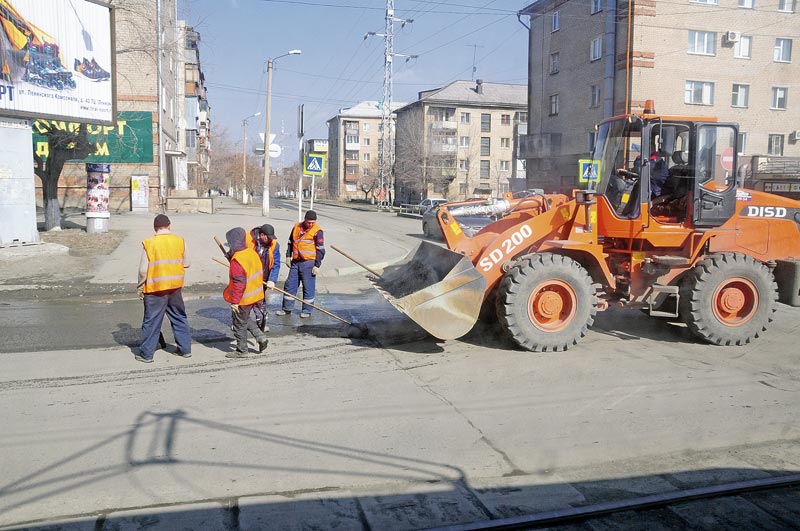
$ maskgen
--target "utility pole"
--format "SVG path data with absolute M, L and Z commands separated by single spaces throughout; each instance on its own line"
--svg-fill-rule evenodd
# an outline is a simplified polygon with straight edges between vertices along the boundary
M 379 179 L 380 187 L 383 197 L 378 204 L 379 208 L 392 207 L 388 197 L 394 195 L 394 183 L 391 176 L 394 160 L 394 151 L 392 141 L 391 121 L 392 113 L 393 63 L 393 57 L 406 57 L 406 61 L 419 56 L 393 53 L 394 33 L 394 23 L 400 22 L 402 27 L 413 22 L 413 19 L 402 19 L 394 16 L 394 0 L 386 0 L 385 28 L 384 33 L 367 32 L 364 38 L 371 36 L 384 36 L 384 53 L 385 57 L 384 70 L 384 79 L 381 124 L 381 139 L 379 149 Z
M 476 69 L 476 52 L 477 48 L 483 48 L 484 46 L 476 44 L 471 44 L 473 45 L 466 45 L 473 47 L 473 51 L 472 72 L 472 81 L 476 80 L 475 79 Z

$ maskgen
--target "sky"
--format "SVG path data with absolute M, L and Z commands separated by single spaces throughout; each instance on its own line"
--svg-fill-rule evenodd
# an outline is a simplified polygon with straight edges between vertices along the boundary
M 384 33 L 386 0 L 179 0 L 178 17 L 200 33 L 200 57 L 211 108 L 212 132 L 218 136 L 224 129 L 232 142 L 242 142 L 244 119 L 260 111 L 261 115 L 247 120 L 248 153 L 264 128 L 266 95 L 266 61 L 297 48 L 303 53 L 274 60 L 270 127 L 285 154 L 272 162 L 274 168 L 293 163 L 297 155 L 297 106 L 304 103 L 306 138 L 327 138 L 326 121 L 343 109 L 365 100 L 383 99 L 384 44 L 382 36 L 364 37 L 367 32 Z M 393 102 L 415 102 L 419 91 L 440 87 L 456 80 L 482 79 L 486 82 L 527 84 L 527 31 L 515 14 L 533 0 L 394 0 L 395 17 L 414 20 L 408 25 L 395 24 L 394 53 L 419 56 L 413 59 L 394 57 Z M 473 76 L 473 57 L 476 71 Z

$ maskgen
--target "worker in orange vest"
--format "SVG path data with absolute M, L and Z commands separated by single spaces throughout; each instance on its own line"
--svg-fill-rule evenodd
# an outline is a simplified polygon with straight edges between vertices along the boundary
M 265 224 L 250 230 L 250 236 L 255 241 L 254 248 L 261 260 L 263 268 L 263 275 L 265 295 L 265 299 L 256 313 L 256 320 L 260 329 L 265 332 L 270 331 L 267 323 L 266 290 L 274 288 L 279 274 L 281 263 L 280 247 L 277 241 L 274 228 L 271 224 Z
M 246 242 L 247 234 L 244 228 L 237 227 L 225 233 L 230 252 L 229 282 L 223 293 L 223 298 L 231 305 L 233 326 L 233 330 L 237 343 L 236 351 L 227 353 L 226 358 L 245 358 L 248 352 L 247 339 L 248 331 L 257 339 L 259 353 L 264 351 L 268 345 L 267 337 L 250 318 L 251 310 L 264 300 L 263 279 L 263 267 L 259 256 L 254 249 L 248 246 Z
M 186 358 L 191 357 L 191 334 L 182 294 L 182 288 L 184 284 L 185 268 L 189 268 L 189 261 L 186 256 L 184 239 L 170 232 L 171 222 L 165 214 L 158 214 L 154 220 L 155 236 L 143 241 L 143 250 L 140 261 L 138 277 L 138 290 L 140 298 L 144 301 L 144 314 L 142 328 L 142 342 L 136 360 L 146 363 L 152 363 L 156 346 L 167 347 L 160 332 L 165 313 L 169 320 L 177 346 L 175 354 Z
M 315 295 L 315 285 L 316 277 L 325 254 L 323 230 L 316 224 L 317 216 L 316 211 L 308 210 L 304 217 L 304 221 L 296 224 L 291 232 L 286 253 L 286 263 L 290 270 L 283 289 L 292 295 L 296 295 L 301 282 L 303 286 L 303 300 L 313 304 Z M 290 314 L 294 306 L 294 299 L 284 296 L 281 310 L 275 311 L 276 315 L 282 316 Z M 302 304 L 300 318 L 310 318 L 312 308 L 306 304 Z

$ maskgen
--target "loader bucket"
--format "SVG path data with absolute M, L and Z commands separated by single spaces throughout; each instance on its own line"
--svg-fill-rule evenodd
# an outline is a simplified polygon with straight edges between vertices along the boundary
M 442 247 L 423 241 L 416 250 L 400 263 L 386 268 L 380 277 L 374 281 L 378 289 L 390 303 L 432 335 L 440 339 L 454 339 L 462 336 L 471 330 L 478 318 L 486 287 L 486 280 L 467 257 Z

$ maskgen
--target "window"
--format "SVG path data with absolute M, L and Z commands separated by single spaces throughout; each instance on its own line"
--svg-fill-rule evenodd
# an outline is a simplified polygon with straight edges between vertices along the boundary
M 363 131 L 365 132 L 369 132 L 370 130 L 370 124 L 368 123 L 363 123 Z
M 459 143 L 460 147 L 464 148 L 468 148 L 470 145 L 470 137 L 468 136 L 461 136 L 459 140 Z
M 597 132 L 593 131 L 592 131 L 588 133 L 587 139 L 587 143 L 588 149 L 587 151 L 591 153 L 594 149 L 596 143 L 597 137 Z
M 362 175 L 366 177 L 368 177 L 370 174 L 370 170 L 367 168 L 363 168 L 362 171 L 363 172 Z
M 364 153 L 363 156 L 363 161 L 365 162 L 369 162 L 371 157 L 370 153 Z
M 752 41 L 752 37 L 748 36 L 741 36 L 739 42 L 735 43 L 734 52 L 734 56 L 737 58 L 751 58 Z
M 783 156 L 784 139 L 783 135 L 774 134 L 770 134 L 768 141 L 768 154 L 771 155 Z
M 345 159 L 348 160 L 353 160 L 357 161 L 358 159 L 358 151 L 346 151 L 345 154 Z
M 794 12 L 795 0 L 778 0 L 778 10 L 784 12 Z
M 460 159 L 459 162 L 459 170 L 466 171 L 470 170 L 469 169 L 469 160 L 467 159 Z
M 739 132 L 737 141 L 738 149 L 738 155 L 745 155 L 746 151 L 746 140 L 747 138 L 746 133 Z
M 552 15 L 551 26 L 551 32 L 555 32 L 559 30 L 560 28 L 560 13 L 559 11 L 555 11 Z
M 749 97 L 749 85 L 745 84 L 733 84 L 732 93 L 732 101 L 731 105 L 734 107 L 748 107 Z
M 718 0 L 689 0 L 694 3 L 706 4 L 710 4 L 714 5 L 718 4 Z
M 490 179 L 490 160 L 480 160 L 480 179 Z
M 602 7 L 601 0 L 591 0 L 591 14 L 594 14 L 601 11 Z
M 511 123 L 511 115 L 509 114 L 502 114 L 501 117 L 501 125 L 510 125 Z
M 558 52 L 550 54 L 550 61 L 549 72 L 551 75 L 559 72 L 559 53 Z
M 510 161 L 502 160 L 500 162 L 500 171 L 509 171 L 510 167 Z
M 454 120 L 455 109 L 449 108 L 431 107 L 429 110 L 429 114 L 432 120 L 437 122 L 450 121 Z
M 590 87 L 591 93 L 591 102 L 590 107 L 595 107 L 599 106 L 600 102 L 600 96 L 601 94 L 599 85 L 593 85 Z
M 559 95 L 555 94 L 550 96 L 549 100 L 550 104 L 550 110 L 549 115 L 551 116 L 558 115 L 559 109 Z
M 197 147 L 197 130 L 192 130 L 186 129 L 186 147 L 193 148 Z
M 515 120 L 516 120 L 520 123 L 527 123 L 528 119 L 528 113 L 526 112 L 517 112 L 515 116 Z
M 787 106 L 787 95 L 788 89 L 785 87 L 772 87 L 772 92 L 771 109 L 778 110 L 786 110 Z
M 503 148 L 510 148 L 510 138 L 501 138 L 500 140 L 501 144 L 500 147 Z
M 776 40 L 774 52 L 774 62 L 790 62 L 791 60 L 792 40 L 785 38 L 777 38 Z
M 490 143 L 491 145 L 491 139 L 487 137 L 482 137 L 481 139 L 480 156 L 490 156 L 491 152 Z
M 490 132 L 491 130 L 491 114 L 486 113 L 482 113 L 481 116 L 481 132 Z
M 597 37 L 592 39 L 590 47 L 590 61 L 600 60 L 602 56 L 602 37 Z
M 345 142 L 348 144 L 358 144 L 359 140 L 358 141 L 358 136 L 352 135 L 346 135 Z
M 714 83 L 698 81 L 686 81 L 685 86 L 685 103 L 688 104 L 709 105 L 713 105 L 714 87 Z
M 711 55 L 715 55 L 716 51 L 716 32 L 712 32 L 689 30 L 688 33 L 688 52 L 692 54 Z
M 366 146 L 370 146 L 370 139 L 368 138 L 364 138 L 363 141 L 363 145 Z
M 470 113 L 468 112 L 461 112 L 460 117 L 460 122 L 463 124 L 469 124 L 470 122 Z
M 754 0 L 739 0 L 738 2 L 738 6 L 742 8 L 752 9 L 754 6 Z
M 355 175 L 357 174 L 358 166 L 356 165 L 346 165 L 345 170 L 345 174 L 348 175 Z

